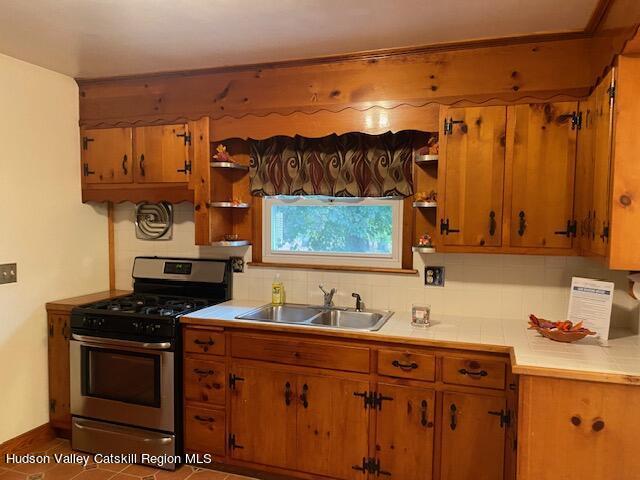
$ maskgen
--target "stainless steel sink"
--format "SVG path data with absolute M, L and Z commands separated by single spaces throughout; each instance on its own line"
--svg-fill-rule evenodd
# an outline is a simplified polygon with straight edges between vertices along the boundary
M 382 312 L 343 310 L 332 309 L 323 312 L 312 319 L 310 323 L 314 325 L 320 325 L 341 328 L 363 330 L 378 330 L 386 321 L 390 317 L 384 315 L 390 312 Z
M 321 313 L 321 310 L 312 308 L 306 305 L 288 304 L 276 306 L 269 304 L 258 308 L 236 318 L 240 319 L 279 323 L 303 323 L 308 321 L 313 317 Z
M 370 310 L 358 311 L 354 309 L 315 306 L 295 304 L 288 304 L 277 306 L 268 304 L 236 317 L 236 319 L 315 326 L 368 331 L 374 331 L 380 329 L 393 314 L 393 312 L 387 311 Z

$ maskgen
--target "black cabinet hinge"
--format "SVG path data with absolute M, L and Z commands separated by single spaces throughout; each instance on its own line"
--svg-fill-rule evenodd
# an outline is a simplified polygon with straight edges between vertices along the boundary
M 583 129 L 582 128 L 583 120 L 583 116 L 582 112 L 573 112 L 572 117 L 572 121 L 571 126 L 572 130 L 578 129 L 577 130 Z
M 458 233 L 461 231 L 458 229 L 454 229 L 450 227 L 450 222 L 448 218 L 447 217 L 446 221 L 443 219 L 441 219 L 440 226 L 440 234 L 443 235 L 445 234 L 448 235 L 451 233 Z
M 616 86 L 614 82 L 609 88 L 607 91 L 609 95 L 610 100 L 614 100 L 616 96 Z
M 381 470 L 381 464 L 379 459 L 363 457 L 361 465 L 356 465 L 352 466 L 352 469 L 362 472 L 364 474 L 368 473 L 373 474 L 377 476 L 385 475 L 386 476 L 390 476 L 391 472 Z
M 192 165 L 190 161 L 189 160 L 185 160 L 184 163 L 184 168 L 182 169 L 177 169 L 177 172 L 181 173 L 185 173 L 185 175 L 192 172 Z
M 55 413 L 56 409 L 56 400 L 54 399 L 50 399 L 49 404 L 50 413 Z
M 509 427 L 511 423 L 511 413 L 509 410 L 503 411 L 505 410 L 500 410 L 499 412 L 493 411 L 489 411 L 488 414 L 490 415 L 499 417 L 500 424 L 500 428 Z
M 450 117 L 448 121 L 445 117 L 444 121 L 443 132 L 444 135 L 449 135 L 453 134 L 453 128 L 454 124 L 462 124 L 465 122 L 462 120 L 452 120 L 454 119 Z
M 94 139 L 89 137 L 84 136 L 82 139 L 82 148 L 83 150 L 87 150 L 89 145 L 89 143 L 94 141 Z
M 191 145 L 191 135 L 187 132 L 183 133 L 179 133 L 175 135 L 178 137 L 182 137 L 184 141 L 184 145 Z
M 234 374 L 229 374 L 229 388 L 231 389 L 235 389 L 237 384 L 235 383 L 246 380 L 242 377 L 240 377 Z
M 577 221 L 575 220 L 568 220 L 567 222 L 567 226 L 566 230 L 562 231 L 555 231 L 554 234 L 559 235 L 563 235 L 569 238 L 572 237 L 576 237 L 577 233 Z
M 242 449 L 245 447 L 237 443 L 235 434 L 229 434 L 228 443 L 228 445 L 231 450 L 238 449 Z
M 95 171 L 91 171 L 89 168 L 89 164 L 87 163 L 83 163 L 83 176 L 87 176 L 95 174 Z
M 363 398 L 363 406 L 365 409 L 369 408 L 381 410 L 382 408 L 383 401 L 389 401 L 393 400 L 393 397 L 388 397 L 381 394 L 381 393 L 365 391 L 366 392 L 354 392 L 354 396 L 361 397 Z

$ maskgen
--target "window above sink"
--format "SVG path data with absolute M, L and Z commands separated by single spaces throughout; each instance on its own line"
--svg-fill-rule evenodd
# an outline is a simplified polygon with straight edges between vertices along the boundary
M 402 198 L 354 198 L 278 196 L 265 198 L 263 213 L 263 260 L 270 262 L 327 265 L 344 265 L 397 268 L 401 267 L 402 233 Z

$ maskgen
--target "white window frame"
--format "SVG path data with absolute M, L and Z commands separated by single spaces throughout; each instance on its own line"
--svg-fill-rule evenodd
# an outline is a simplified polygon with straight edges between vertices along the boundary
M 402 260 L 403 200 L 399 198 L 338 198 L 313 196 L 315 197 L 265 197 L 262 222 L 262 249 L 263 261 L 270 263 L 308 264 L 313 265 L 337 265 L 367 267 L 394 268 L 401 268 Z M 271 212 L 273 206 L 286 205 L 327 205 L 327 203 L 364 206 L 373 206 L 377 205 L 392 206 L 392 255 L 379 255 L 344 253 L 296 252 L 274 252 L 271 248 Z

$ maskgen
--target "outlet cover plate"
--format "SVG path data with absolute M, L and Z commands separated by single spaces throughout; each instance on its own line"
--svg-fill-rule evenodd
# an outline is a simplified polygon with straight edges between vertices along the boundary
M 17 263 L 10 263 L 8 264 L 0 264 L 0 284 L 15 283 L 17 282 Z
M 442 266 L 426 266 L 425 269 L 424 282 L 425 280 L 425 286 L 430 287 L 444 287 L 445 279 L 445 268 Z

